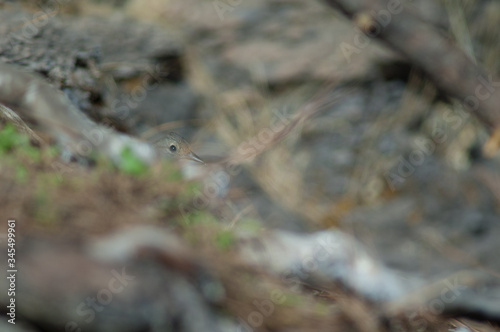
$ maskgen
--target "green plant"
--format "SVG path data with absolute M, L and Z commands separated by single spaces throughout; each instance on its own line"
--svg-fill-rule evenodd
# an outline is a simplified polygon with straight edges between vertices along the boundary
M 228 249 L 233 245 L 234 241 L 234 235 L 231 231 L 225 230 L 218 232 L 215 238 L 215 243 L 218 248 L 223 250 L 227 250 Z
M 12 123 L 7 123 L 0 131 L 0 153 L 8 152 L 15 148 L 22 146 L 29 146 L 29 138 L 25 135 L 18 132 L 16 127 Z
M 135 155 L 130 148 L 131 147 L 127 147 L 122 150 L 121 154 L 121 158 L 122 158 L 118 167 L 120 170 L 127 174 L 138 176 L 143 175 L 147 173 L 149 169 L 147 164 L 146 164 Z

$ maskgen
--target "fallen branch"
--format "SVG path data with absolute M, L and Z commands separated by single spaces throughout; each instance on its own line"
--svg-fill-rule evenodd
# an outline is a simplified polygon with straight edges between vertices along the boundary
M 118 133 L 111 129 L 95 123 L 73 105 L 63 93 L 57 90 L 38 77 L 14 66 L 0 64 L 0 103 L 13 110 L 25 121 L 36 122 L 42 130 L 46 132 L 52 137 L 68 152 L 72 155 L 83 157 L 89 157 L 93 151 L 97 151 L 108 157 L 115 163 L 120 163 L 123 149 L 129 147 L 133 153 L 145 163 L 149 164 L 160 157 L 152 145 L 138 139 Z M 12 117 L 6 109 L 2 108 L 7 117 Z M 19 125 L 19 121 L 15 122 Z

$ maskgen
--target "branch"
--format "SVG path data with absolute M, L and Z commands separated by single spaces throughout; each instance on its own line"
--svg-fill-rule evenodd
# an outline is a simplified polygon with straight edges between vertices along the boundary
M 0 103 L 15 111 L 24 120 L 29 120 L 38 123 L 43 131 L 54 137 L 59 144 L 73 155 L 87 157 L 94 151 L 98 151 L 108 157 L 117 164 L 121 162 L 121 154 L 124 148 L 128 146 L 137 157 L 148 164 L 159 158 L 158 152 L 149 144 L 132 137 L 118 133 L 111 129 L 95 123 L 71 104 L 66 96 L 35 75 L 26 72 L 19 68 L 10 65 L 0 64 Z M 5 117 L 13 117 L 6 109 L 2 108 Z
M 419 67 L 432 79 L 439 88 L 449 95 L 456 98 L 492 132 L 500 126 L 500 90 L 500 81 L 493 81 L 492 74 L 488 75 L 471 61 L 462 50 L 457 47 L 451 40 L 443 35 L 421 17 L 399 1 L 375 0 L 325 0 L 327 4 L 339 10 L 351 19 L 368 36 L 382 40 L 392 48 L 405 56 L 410 62 Z

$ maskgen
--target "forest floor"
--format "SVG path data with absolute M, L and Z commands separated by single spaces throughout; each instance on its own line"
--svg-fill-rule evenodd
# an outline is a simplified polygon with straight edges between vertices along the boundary
M 359 241 L 376 261 L 401 273 L 429 280 L 444 280 L 468 270 L 490 275 L 477 286 L 494 298 L 499 293 L 498 272 L 500 176 L 499 157 L 485 158 L 480 151 L 488 135 L 480 123 L 435 87 L 425 76 L 399 55 L 372 39 L 361 43 L 362 35 L 346 18 L 319 2 L 285 1 L 196 1 L 192 0 L 128 1 L 50 2 L 0 2 L 0 60 L 42 75 L 91 118 L 134 136 L 149 140 L 173 130 L 190 139 L 195 152 L 208 162 L 206 166 L 191 166 L 187 171 L 168 161 L 145 167 L 130 155 L 118 166 L 99 156 L 85 164 L 64 160 L 54 146 L 34 142 L 4 121 L 0 130 L 0 216 L 16 220 L 17 243 L 27 254 L 47 249 L 36 241 L 51 241 L 70 251 L 71 245 L 82 246 L 137 227 L 154 227 L 175 234 L 200 259 L 224 286 L 229 297 L 215 305 L 233 317 L 244 317 L 252 312 L 252 300 L 274 290 L 289 291 L 278 278 L 260 276 L 261 271 L 250 270 L 236 255 L 243 234 L 262 237 L 275 230 L 304 234 L 333 229 L 344 232 Z M 430 323 L 424 327 L 394 314 L 392 322 L 383 322 L 373 308 L 376 304 L 351 294 L 349 289 L 307 289 L 295 297 L 289 296 L 284 310 L 252 328 L 264 331 L 328 330 L 331 323 L 352 331 L 447 330 L 461 325 L 420 312 Z M 465 49 L 472 49 L 479 63 L 496 76 L 499 68 L 496 24 L 500 6 L 491 1 L 463 1 L 459 10 L 433 1 L 413 1 L 412 5 Z M 36 330 L 63 330 L 54 313 L 41 320 L 29 308 L 38 308 L 47 295 L 19 309 Z M 277 142 L 271 142 L 271 136 L 309 107 L 319 109 Z M 231 151 L 258 152 L 256 156 L 231 168 L 216 163 Z M 170 256 L 158 259 L 195 279 L 202 277 Z M 456 37 L 456 15 L 462 16 L 470 38 L 465 42 Z M 332 302 L 343 316 L 320 323 L 321 317 L 332 312 Z M 170 323 L 148 330 L 196 330 Z M 66 293 L 83 294 L 66 284 L 55 297 Z M 26 287 L 35 287 L 31 277 L 19 277 Z M 128 325 L 130 332 L 143 329 L 143 325 Z M 106 330 L 98 319 L 92 330 Z M 479 327 L 481 331 L 495 328 L 488 322 Z M 203 175 L 186 180 L 186 172 Z M 38 133 L 50 144 L 50 137 Z M 317 306 L 310 313 L 306 306 Z M 76 270 L 85 270 L 83 262 Z

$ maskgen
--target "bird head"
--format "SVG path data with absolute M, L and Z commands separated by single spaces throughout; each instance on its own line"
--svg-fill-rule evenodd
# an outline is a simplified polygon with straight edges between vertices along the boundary
M 155 146 L 161 149 L 162 153 L 167 156 L 178 160 L 183 159 L 192 160 L 204 164 L 203 160 L 194 153 L 191 149 L 189 143 L 176 133 L 170 133 L 166 134 L 168 135 L 155 143 Z

